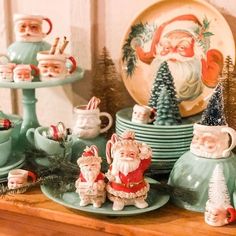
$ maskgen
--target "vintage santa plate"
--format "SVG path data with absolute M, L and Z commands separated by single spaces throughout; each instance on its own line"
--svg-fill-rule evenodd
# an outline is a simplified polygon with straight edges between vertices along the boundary
M 217 82 L 217 78 L 220 70 L 218 66 L 228 55 L 235 61 L 235 45 L 232 33 L 228 24 L 220 12 L 207 2 L 202 0 L 185 0 L 181 1 L 159 0 L 141 12 L 130 24 L 122 42 L 121 67 L 122 78 L 127 89 L 130 94 L 138 104 L 147 105 L 150 97 L 155 76 L 162 61 L 172 59 L 172 65 L 168 62 L 171 72 L 173 76 L 177 93 L 181 100 L 180 108 L 182 116 L 191 116 L 200 112 L 205 108 L 208 98 Z M 172 36 L 178 31 L 179 33 L 175 34 L 183 38 L 187 35 L 189 39 L 193 39 L 187 47 L 191 49 L 192 54 L 186 59 L 194 59 L 186 61 L 179 57 L 173 58 L 174 53 L 178 53 L 178 56 L 182 56 L 181 51 L 186 52 L 186 45 L 179 47 L 177 51 L 171 50 L 183 45 L 179 44 L 173 46 L 174 40 Z M 205 62 L 210 63 L 212 58 L 213 65 L 217 61 L 217 72 L 211 73 L 210 68 Z M 208 74 L 214 75 L 214 83 L 210 84 Z M 169 41 L 164 41 L 163 37 L 166 37 Z M 201 82 L 205 83 L 201 88 Z M 201 58 L 205 58 L 203 63 Z M 202 78 L 202 71 L 204 76 Z
M 160 193 L 155 189 L 151 188 L 148 194 L 148 196 L 147 201 L 149 205 L 148 207 L 143 209 L 139 209 L 133 206 L 127 206 L 121 211 L 113 211 L 112 208 L 112 204 L 111 202 L 107 200 L 105 204 L 100 208 L 95 208 L 91 205 L 84 207 L 82 207 L 78 204 L 80 203 L 80 199 L 78 194 L 74 192 L 69 192 L 61 194 L 57 196 L 55 196 L 55 189 L 52 189 L 47 186 L 43 185 L 41 187 L 42 192 L 49 198 L 54 201 L 69 208 L 87 212 L 90 213 L 113 216 L 127 216 L 140 214 L 155 210 L 161 207 L 167 203 L 169 199 L 169 195 Z M 151 183 L 156 183 L 158 182 L 150 178 L 147 178 L 148 182 Z

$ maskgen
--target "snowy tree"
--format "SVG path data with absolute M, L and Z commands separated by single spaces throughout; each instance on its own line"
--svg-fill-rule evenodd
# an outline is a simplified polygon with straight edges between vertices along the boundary
M 225 180 L 224 173 L 223 175 L 223 170 L 221 165 L 217 164 L 214 170 L 211 178 L 209 184 L 208 197 L 210 204 L 217 207 L 218 206 L 228 207 L 230 204 L 231 206 L 230 199 L 230 198 L 227 186 Z
M 213 93 L 208 103 L 207 107 L 203 113 L 202 116 L 200 123 L 200 124 L 208 126 L 219 126 L 226 125 L 226 120 L 224 112 L 223 95 L 222 85 L 223 84 L 219 83 Z
M 180 124 L 181 122 L 181 118 L 177 104 L 174 102 L 173 101 L 170 93 L 166 88 L 166 86 L 162 86 L 164 85 L 160 86 L 161 92 L 158 99 L 157 106 L 157 117 L 154 123 L 154 125 L 173 125 Z

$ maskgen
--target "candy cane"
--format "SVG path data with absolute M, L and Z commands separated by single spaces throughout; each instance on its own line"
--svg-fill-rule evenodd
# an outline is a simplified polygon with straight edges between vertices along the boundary
M 114 133 L 111 137 L 111 139 L 107 142 L 106 147 L 106 153 L 107 163 L 110 164 L 112 160 L 111 153 L 111 149 L 114 144 L 118 141 L 119 141 L 119 139 L 118 135 Z
M 86 107 L 86 110 L 90 110 L 97 109 L 97 108 L 101 101 L 100 99 L 94 96 L 93 96 L 88 103 Z
M 91 151 L 93 152 L 94 156 L 98 156 L 98 149 L 96 145 L 91 145 L 90 148 Z

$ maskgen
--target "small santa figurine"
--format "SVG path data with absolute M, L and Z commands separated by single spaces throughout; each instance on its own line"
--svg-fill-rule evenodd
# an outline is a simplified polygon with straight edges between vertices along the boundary
M 149 166 L 151 162 L 152 152 L 150 147 L 146 144 L 135 141 L 135 133 L 131 131 L 125 131 L 120 139 L 115 133 L 108 142 L 106 147 L 107 163 L 111 164 L 109 169 L 106 175 L 109 181 L 106 188 L 108 197 L 113 203 L 113 210 L 117 211 L 123 209 L 127 205 L 133 205 L 139 208 L 146 208 L 149 204 L 144 200 L 147 198 L 147 194 L 149 190 L 149 185 L 144 178 L 144 172 Z
M 79 177 L 76 182 L 75 184 L 76 188 L 76 191 L 79 195 L 81 200 L 80 202 L 80 206 L 86 206 L 89 204 L 93 204 L 94 207 L 97 208 L 101 207 L 103 203 L 104 203 L 106 199 L 106 195 L 104 178 L 104 174 L 100 171 L 101 169 L 101 165 L 102 159 L 98 155 L 98 151 L 97 146 L 93 145 L 91 146 L 86 148 L 83 153 L 81 157 L 77 160 L 77 164 L 79 165 L 81 171 Z

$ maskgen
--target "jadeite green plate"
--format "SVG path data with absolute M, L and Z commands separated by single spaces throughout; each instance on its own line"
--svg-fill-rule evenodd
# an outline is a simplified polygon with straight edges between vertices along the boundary
M 16 153 L 12 153 L 10 157 L 9 158 L 8 162 L 2 167 L 0 167 L 0 178 L 3 177 L 5 177 L 11 169 L 19 168 L 23 166 L 24 164 L 25 159 L 25 155 L 23 153 L 19 153 L 20 152 Z
M 172 147 L 168 148 L 170 147 L 166 148 L 154 148 L 156 147 L 152 148 L 152 151 L 166 153 L 174 151 L 178 152 L 185 151 L 189 150 L 189 147 Z
M 135 135 L 135 138 L 139 141 L 144 141 L 155 144 L 158 143 L 174 142 L 175 143 L 180 142 L 184 142 L 188 141 L 191 142 L 192 138 L 192 136 L 186 137 L 181 137 L 175 136 L 170 137 L 164 136 L 156 136 L 155 138 L 151 136 L 147 137 L 142 137 L 138 135 Z M 116 128 L 116 133 L 120 136 L 122 135 L 125 130 L 121 130 L 118 128 Z
M 155 132 L 137 132 L 135 129 L 135 136 L 153 139 L 158 138 L 169 139 L 173 139 L 182 138 L 191 137 L 193 136 L 193 132 L 192 131 L 187 133 L 182 133 L 182 134 L 177 132 L 173 133 L 166 133 L 163 135 L 162 133 L 154 131 Z M 116 129 L 118 129 L 122 132 L 123 132 L 128 129 L 126 128 L 121 125 L 116 125 Z
M 158 127 L 152 124 L 148 124 L 148 127 L 143 127 L 137 126 L 140 124 L 132 123 L 128 123 L 121 121 L 117 116 L 116 121 L 116 126 L 119 125 L 127 129 L 133 129 L 137 132 L 143 133 L 147 133 L 149 132 L 153 133 L 154 130 L 156 133 L 160 133 L 164 134 L 169 135 L 169 133 L 172 133 L 177 134 L 175 133 L 182 134 L 189 133 L 193 131 L 193 126 L 188 127 L 184 127 L 183 129 L 168 128 L 164 128 L 164 126 L 161 127 L 163 128 L 158 128 Z
M 150 188 L 148 195 L 147 201 L 149 205 L 148 207 L 143 209 L 139 209 L 133 206 L 127 206 L 121 211 L 113 211 L 112 208 L 112 204 L 111 202 L 107 200 L 107 202 L 100 208 L 95 208 L 91 205 L 84 207 L 82 207 L 78 204 L 80 203 L 80 199 L 78 194 L 74 192 L 69 192 L 59 195 L 61 196 L 56 197 L 54 196 L 53 191 L 53 190 L 48 187 L 44 185 L 41 188 L 42 192 L 50 199 L 66 207 L 86 212 L 91 213 L 109 216 L 127 216 L 136 215 L 144 213 L 155 210 L 163 206 L 167 203 L 169 199 L 169 195 L 160 193 L 156 190 L 154 188 Z M 156 183 L 158 182 L 150 178 L 147 178 L 148 182 L 151 183 Z
M 126 108 L 117 112 L 116 116 L 117 118 L 118 119 L 128 124 L 133 125 L 136 127 L 148 128 L 148 129 L 152 128 L 161 129 L 171 129 L 175 130 L 176 129 L 180 129 L 187 128 L 187 127 L 191 128 L 193 124 L 199 121 L 201 117 L 201 114 L 200 114 L 186 118 L 184 118 L 182 119 L 182 123 L 181 125 L 165 126 L 156 125 L 144 124 L 138 124 L 131 122 L 132 114 L 132 109 L 134 108 Z

